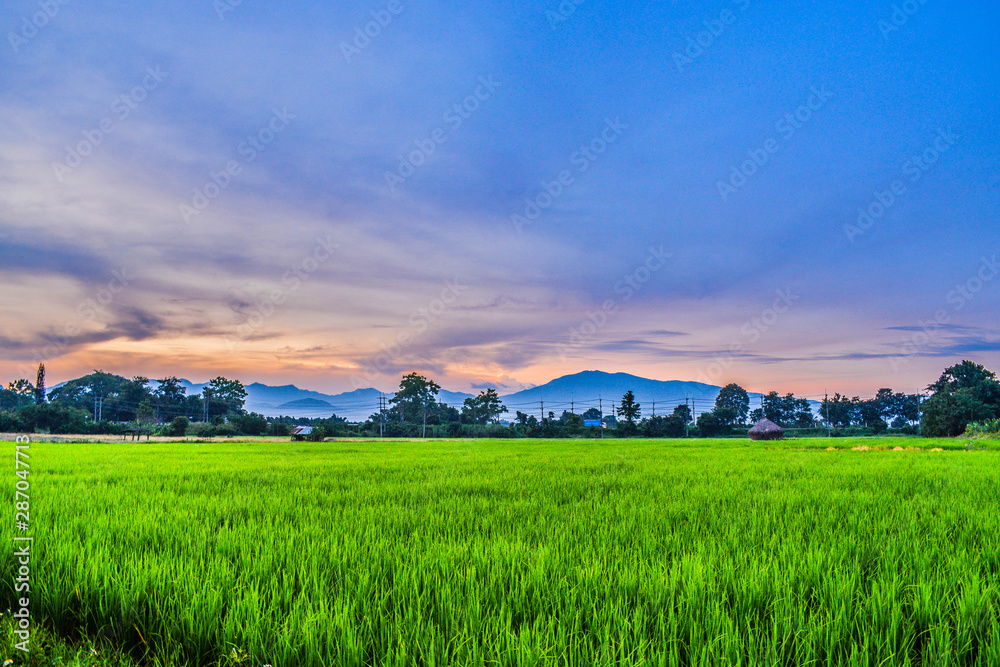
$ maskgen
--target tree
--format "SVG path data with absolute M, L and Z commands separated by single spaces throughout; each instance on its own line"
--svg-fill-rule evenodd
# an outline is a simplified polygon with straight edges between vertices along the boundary
M 964 362 L 946 369 L 939 379 L 927 388 L 935 393 L 922 405 L 923 415 L 922 425 L 924 434 L 933 437 L 953 437 L 963 433 L 968 423 L 1000 417 L 1000 386 L 996 374 L 979 364 L 969 361 Z
M 22 398 L 24 399 L 28 399 L 35 396 L 35 387 L 27 379 L 19 379 L 9 383 L 7 389 L 17 396 L 17 406 L 20 407 Z
M 710 437 L 729 434 L 730 428 L 720 416 L 714 410 L 699 415 L 697 422 L 698 434 L 703 437 Z
M 642 424 L 642 433 L 648 437 L 660 437 L 677 438 L 685 436 L 685 423 L 679 415 L 672 414 L 665 417 L 661 416 L 648 418 Z
M 628 390 L 623 396 L 620 405 L 615 409 L 618 416 L 624 418 L 627 423 L 634 426 L 636 422 L 641 416 L 641 405 L 635 401 L 635 397 L 632 390 Z
M 165 435 L 176 437 L 182 437 L 185 435 L 190 422 L 186 416 L 178 416 L 173 419 L 168 426 L 165 432 Z
M 851 399 L 837 393 L 831 398 L 825 398 L 820 409 L 820 416 L 832 425 L 841 426 L 849 426 L 852 422 L 853 405 Z
M 690 423 L 693 419 L 692 413 L 690 408 L 686 403 L 677 405 L 672 412 L 672 416 L 676 416 L 681 419 L 683 424 L 686 425 Z
M 734 383 L 730 383 L 721 389 L 715 401 L 715 409 L 719 417 L 723 419 L 727 426 L 741 425 L 745 424 L 749 410 L 749 396 L 745 389 Z
M 772 391 L 763 397 L 762 416 L 783 427 L 807 427 L 812 424 L 814 417 L 808 400 L 796 398 L 791 392 L 782 397 L 776 391 Z
M 232 380 L 219 376 L 210 381 L 206 390 L 212 402 L 210 409 L 212 415 L 219 416 L 214 406 L 217 401 L 225 406 L 223 413 L 243 414 L 245 401 L 247 393 L 241 381 L 237 380 Z
M 37 404 L 41 404 L 45 403 L 47 398 L 45 386 L 45 367 L 43 363 L 40 363 L 37 371 L 35 387 L 35 401 Z
M 482 424 L 499 422 L 499 416 L 507 411 L 495 389 L 488 388 L 477 396 L 465 400 L 462 415 L 468 422 Z
M 158 412 L 167 418 L 171 416 L 180 414 L 184 412 L 184 405 L 186 397 L 186 388 L 180 385 L 179 379 L 174 376 L 169 376 L 164 378 L 157 380 L 158 385 L 152 393 L 155 400 L 155 404 Z
M 240 434 L 256 436 L 262 435 L 267 431 L 268 425 L 268 421 L 263 415 L 253 412 L 234 417 L 234 425 Z
M 141 428 L 147 428 L 155 422 L 155 410 L 149 399 L 143 399 L 140 403 L 136 411 L 136 423 Z
M 389 402 L 396 405 L 399 411 L 401 421 L 405 422 L 422 423 L 426 426 L 426 414 L 428 406 L 436 404 L 436 397 L 440 390 L 440 386 L 435 382 L 414 372 L 404 375 L 400 382 L 399 389 Z
M 582 413 L 581 418 L 584 420 L 600 420 L 602 416 L 601 412 L 598 408 L 594 407 L 589 409 Z

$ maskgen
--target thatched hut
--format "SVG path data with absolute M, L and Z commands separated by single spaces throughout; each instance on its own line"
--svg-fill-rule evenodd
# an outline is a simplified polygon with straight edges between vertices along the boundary
M 762 418 L 751 428 L 748 433 L 751 440 L 775 440 L 782 439 L 784 435 L 784 429 L 766 418 Z

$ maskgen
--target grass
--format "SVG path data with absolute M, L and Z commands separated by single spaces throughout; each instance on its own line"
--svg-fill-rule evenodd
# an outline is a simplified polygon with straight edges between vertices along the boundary
M 514 665 L 1000 665 L 1000 451 L 964 451 L 965 442 L 883 437 L 762 443 L 731 440 L 453 440 L 414 442 L 35 443 L 31 445 L 32 609 L 47 633 L 65 639 L 63 664 L 119 664 L 110 645 L 149 665 Z M 9 602 L 15 563 L 5 548 L 0 589 Z M 56 665 L 35 640 L 34 665 Z M 11 471 L 0 495 L 12 505 L 15 479 Z M 110 657 L 87 663 L 90 646 Z M 5 521 L 1 539 L 11 545 L 12 525 Z M 12 461 L 13 444 L 2 446 Z

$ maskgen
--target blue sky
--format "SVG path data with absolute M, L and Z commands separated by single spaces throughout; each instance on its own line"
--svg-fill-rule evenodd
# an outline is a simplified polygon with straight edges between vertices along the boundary
M 0 321 L 0 369 L 13 380 L 44 359 L 53 378 L 66 379 L 96 367 L 124 374 L 179 374 L 197 381 L 222 373 L 252 381 L 288 381 L 321 390 L 392 386 L 401 372 L 420 369 L 454 390 L 487 383 L 514 388 L 589 368 L 716 383 L 737 381 L 754 390 L 874 392 L 880 386 L 916 391 L 963 357 L 1000 368 L 1000 281 L 991 276 L 998 249 L 1000 8 L 925 1 L 840 3 L 681 2 L 483 3 L 194 2 L 182 8 L 74 0 L 50 4 L 12 0 L 0 8 L 0 235 L 4 295 Z M 857 225 L 860 209 L 879 213 L 864 229 Z

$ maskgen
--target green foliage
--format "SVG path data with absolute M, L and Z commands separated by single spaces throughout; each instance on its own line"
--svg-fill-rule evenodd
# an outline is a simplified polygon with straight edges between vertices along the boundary
M 661 416 L 648 418 L 641 423 L 641 430 L 644 436 L 649 437 L 658 437 L 679 438 L 685 436 L 686 424 L 682 417 L 677 414 L 673 414 L 666 417 Z
M 187 417 L 179 416 L 173 419 L 165 429 L 165 435 L 175 437 L 181 437 L 185 436 L 190 423 Z
M 211 379 L 204 391 L 210 399 L 210 416 L 217 416 L 221 414 L 243 414 L 245 401 L 247 393 L 243 384 L 238 380 L 231 380 L 221 376 Z
M 436 397 L 440 390 L 440 386 L 435 382 L 414 372 L 404 375 L 400 382 L 399 389 L 388 402 L 395 405 L 403 422 L 422 423 L 424 416 L 424 410 L 436 403 Z
M 952 437 L 962 434 L 970 422 L 994 419 L 1000 417 L 1000 385 L 995 374 L 979 364 L 967 360 L 946 369 L 937 382 L 927 388 L 935 393 L 922 405 L 923 416 L 922 425 L 925 436 Z
M 81 410 L 51 403 L 42 403 L 23 406 L 17 413 L 19 425 L 19 430 L 30 433 L 40 431 L 59 434 L 87 433 L 91 431 L 87 413 Z
M 731 428 L 727 423 L 726 419 L 719 416 L 716 411 L 711 411 L 699 415 L 696 423 L 699 437 L 715 437 L 730 434 Z
M 461 415 L 461 422 L 476 424 L 499 423 L 499 416 L 508 410 L 502 403 L 495 389 L 489 388 L 474 397 L 465 399 Z
M 715 401 L 715 410 L 719 418 L 728 426 L 732 426 L 745 424 L 749 411 L 749 396 L 745 389 L 736 383 L 731 383 L 722 388 Z
M 971 435 L 991 435 L 1000 434 L 1000 419 L 991 419 L 991 420 L 972 422 L 967 425 L 965 433 Z
M 779 425 L 786 428 L 802 428 L 811 426 L 814 420 L 812 411 L 807 399 L 797 399 L 791 392 L 782 397 L 776 391 L 772 391 L 763 397 L 763 403 L 762 416 Z M 759 416 L 757 419 L 751 421 L 759 421 Z
M 268 426 L 268 420 L 262 415 L 254 412 L 246 414 L 237 415 L 232 418 L 231 423 L 238 433 L 243 435 L 258 436 L 263 435 L 267 432 Z
M 635 401 L 635 397 L 632 390 L 628 390 L 623 396 L 620 405 L 616 407 L 616 414 L 624 419 L 629 426 L 625 430 L 634 430 L 629 427 L 634 427 L 641 415 L 641 405 Z

